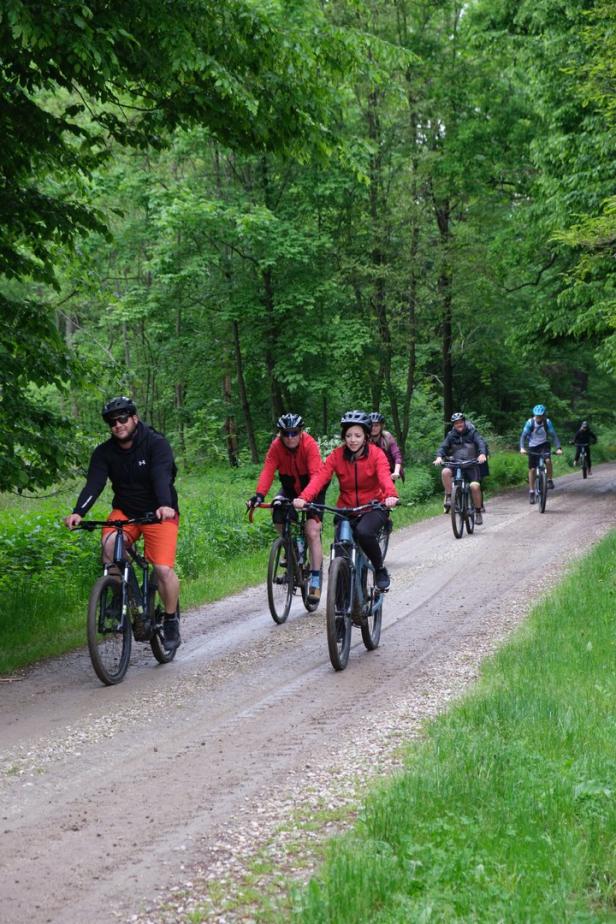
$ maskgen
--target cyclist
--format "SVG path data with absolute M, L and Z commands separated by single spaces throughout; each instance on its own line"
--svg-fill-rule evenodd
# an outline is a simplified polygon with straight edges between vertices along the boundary
M 553 425 L 547 414 L 546 407 L 542 404 L 536 404 L 532 411 L 533 416 L 527 420 L 520 435 L 520 453 L 528 455 L 529 504 L 535 504 L 535 481 L 536 475 L 535 470 L 540 454 L 543 454 L 545 459 L 548 479 L 547 484 L 549 489 L 554 489 L 554 483 L 552 479 L 553 467 L 550 453 L 551 449 L 550 438 L 554 441 L 556 448 L 556 454 L 562 454 L 560 442 Z M 528 451 L 524 446 L 528 440 Z
M 377 500 L 389 508 L 398 503 L 398 495 L 390 473 L 387 459 L 382 451 L 370 442 L 371 424 L 370 416 L 362 411 L 354 410 L 346 413 L 341 419 L 341 437 L 344 444 L 329 454 L 319 471 L 294 501 L 294 506 L 301 510 L 307 502 L 316 501 L 319 494 L 329 483 L 335 473 L 339 481 L 340 493 L 336 503 L 337 508 L 359 506 Z M 357 516 L 352 524 L 357 541 L 374 566 L 376 586 L 385 591 L 390 585 L 389 575 L 384 565 L 377 535 L 380 530 L 389 520 L 389 513 L 375 508 Z
M 106 402 L 102 410 L 102 417 L 111 429 L 111 438 L 97 446 L 91 456 L 86 482 L 71 513 L 63 520 L 69 529 L 76 528 L 98 498 L 109 478 L 114 492 L 110 519 L 118 520 L 144 516 L 153 511 L 160 523 L 149 525 L 130 524 L 124 532 L 132 543 L 143 534 L 146 559 L 154 565 L 157 575 L 160 596 L 165 608 L 163 629 L 166 647 L 176 649 L 180 644 L 179 621 L 176 615 L 179 597 L 179 581 L 174 569 L 179 523 L 179 511 L 177 495 L 174 485 L 176 468 L 171 447 L 164 436 L 140 421 L 133 399 L 121 395 Z M 114 529 L 102 529 L 102 560 L 108 564 L 113 560 Z
M 573 441 L 576 447 L 576 451 L 575 458 L 573 462 L 574 467 L 578 463 L 582 444 L 586 447 L 587 459 L 587 463 L 588 475 L 592 474 L 591 457 L 590 445 L 597 443 L 597 437 L 590 428 L 587 421 L 583 421 L 576 432 Z
M 289 412 L 282 415 L 277 422 L 278 433 L 269 447 L 254 495 L 246 502 L 249 508 L 262 503 L 270 488 L 277 471 L 283 489 L 274 499 L 272 518 L 278 531 L 282 532 L 284 513 L 278 502 L 283 499 L 292 500 L 306 487 L 310 480 L 320 469 L 322 462 L 318 444 L 312 436 L 304 431 L 303 418 L 298 414 Z M 317 513 L 309 512 L 305 526 L 305 535 L 310 551 L 311 575 L 308 592 L 308 602 L 315 603 L 320 599 L 322 555 L 321 534 L 321 517 Z M 319 503 L 324 503 L 325 488 L 320 497 Z
M 475 509 L 475 523 L 480 526 L 483 522 L 481 509 L 482 505 L 482 498 L 480 484 L 480 466 L 486 462 L 486 446 L 485 442 L 475 427 L 467 420 L 462 412 L 456 412 L 450 418 L 452 426 L 437 451 L 433 465 L 444 465 L 441 473 L 441 477 L 445 493 L 444 500 L 444 513 L 449 513 L 451 506 L 451 497 L 453 478 L 453 463 L 446 463 L 445 459 L 450 456 L 455 462 L 468 461 L 475 458 L 478 464 L 466 466 L 463 470 L 465 479 L 470 482 L 471 494 Z
M 371 427 L 370 440 L 385 452 L 389 463 L 392 480 L 394 481 L 400 478 L 404 481 L 403 460 L 401 451 L 393 435 L 384 429 L 385 419 L 384 415 L 379 412 L 372 412 L 370 415 Z

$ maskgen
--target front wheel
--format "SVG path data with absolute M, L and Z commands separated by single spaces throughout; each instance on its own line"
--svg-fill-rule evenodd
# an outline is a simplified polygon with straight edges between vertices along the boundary
M 544 514 L 547 500 L 547 475 L 545 469 L 541 469 L 537 476 L 537 491 L 539 495 L 539 512 Z
M 369 567 L 366 577 L 366 614 L 361 623 L 361 632 L 363 642 L 367 650 L 374 650 L 379 646 L 382 621 L 382 611 L 384 595 L 375 587 L 374 578 L 374 571 Z
M 106 685 L 118 684 L 125 676 L 129 663 L 131 648 L 131 628 L 129 619 L 122 615 L 122 584 L 116 577 L 105 575 L 97 580 L 92 589 L 89 600 L 87 622 L 87 634 L 89 653 L 94 670 L 100 680 Z
M 586 479 L 588 475 L 588 466 L 587 457 L 585 453 L 584 452 L 582 459 L 582 471 L 583 479 Z
M 291 546 L 282 538 L 277 538 L 272 544 L 269 558 L 267 580 L 267 586 L 268 604 L 272 618 L 278 624 L 284 623 L 288 616 L 291 605 L 294 586 L 293 577 L 293 563 Z
M 351 639 L 351 577 L 349 563 L 343 558 L 334 558 L 329 566 L 326 613 L 327 638 L 330 660 L 335 670 L 340 671 L 346 667 L 349 655 Z
M 464 528 L 465 514 L 464 509 L 462 488 L 459 484 L 454 487 L 451 499 L 451 517 L 454 536 L 458 539 L 462 538 Z

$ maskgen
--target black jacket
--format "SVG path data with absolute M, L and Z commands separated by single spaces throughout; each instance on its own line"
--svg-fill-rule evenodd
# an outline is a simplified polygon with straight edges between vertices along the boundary
M 583 429 L 579 428 L 574 437 L 573 443 L 584 445 L 589 445 L 597 442 L 597 438 L 593 431 L 589 428 Z
M 131 448 L 124 450 L 113 437 L 96 447 L 91 457 L 86 484 L 79 496 L 73 512 L 84 516 L 97 500 L 109 478 L 114 492 L 113 507 L 121 510 L 126 516 L 137 517 L 156 510 L 160 506 L 172 507 L 179 512 L 177 495 L 174 485 L 177 470 L 170 445 L 165 437 L 140 421 L 137 426 Z
M 447 434 L 444 440 L 438 450 L 436 455 L 441 458 L 452 457 L 457 461 L 466 461 L 477 458 L 480 453 L 486 454 L 486 446 L 485 442 L 476 429 L 467 423 L 465 429 L 460 433 L 453 427 Z

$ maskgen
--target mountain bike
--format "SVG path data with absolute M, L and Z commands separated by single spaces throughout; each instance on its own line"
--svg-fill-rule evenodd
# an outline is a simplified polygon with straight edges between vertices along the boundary
M 588 448 L 587 444 L 575 444 L 577 450 L 579 447 L 579 455 L 578 460 L 582 473 L 583 480 L 588 477 L 588 472 L 589 468 L 588 463 Z
M 269 504 L 262 503 L 255 506 L 268 509 L 280 505 L 283 509 L 284 517 L 281 535 L 274 539 L 271 546 L 268 564 L 267 579 L 267 592 L 269 609 L 273 620 L 278 624 L 284 623 L 288 617 L 293 597 L 299 588 L 305 609 L 311 614 L 318 608 L 319 602 L 308 602 L 308 593 L 311 576 L 311 569 L 306 547 L 304 531 L 306 519 L 305 511 L 295 511 L 291 501 L 285 499 Z M 249 521 L 253 522 L 254 507 L 249 509 Z
M 452 486 L 450 510 L 453 534 L 458 539 L 462 538 L 465 526 L 469 535 L 474 532 L 475 524 L 475 509 L 469 481 L 464 476 L 464 468 L 478 464 L 476 459 L 460 461 L 449 458 L 444 460 L 444 464 L 451 468 L 454 476 Z
M 106 685 L 114 685 L 123 680 L 129 664 L 132 639 L 139 642 L 149 642 L 154 657 L 161 664 L 173 661 L 177 648 L 168 649 L 165 644 L 163 629 L 164 608 L 156 603 L 157 581 L 155 570 L 125 537 L 124 528 L 131 524 L 153 524 L 159 522 L 153 515 L 125 520 L 87 521 L 83 519 L 76 528 L 88 531 L 111 527 L 116 530 L 112 563 L 104 564 L 104 573 L 95 583 L 89 597 L 87 621 L 88 648 L 93 667 L 99 679 Z M 179 603 L 175 614 L 179 620 Z M 141 573 L 138 580 L 135 568 Z
M 368 651 L 378 648 L 381 633 L 384 592 L 376 587 L 373 565 L 356 542 L 351 524 L 354 517 L 361 513 L 376 509 L 389 510 L 383 505 L 373 502 L 368 504 L 352 508 L 340 508 L 317 504 L 307 504 L 308 508 L 322 511 L 329 510 L 337 516 L 336 536 L 331 548 L 326 603 L 326 622 L 329 657 L 335 671 L 343 670 L 348 662 L 353 625 L 360 628 L 363 642 Z
M 540 513 L 544 513 L 546 506 L 548 490 L 547 481 L 548 481 L 547 470 L 545 463 L 545 454 L 541 452 L 537 454 L 537 462 L 535 468 L 535 496 L 538 507 Z

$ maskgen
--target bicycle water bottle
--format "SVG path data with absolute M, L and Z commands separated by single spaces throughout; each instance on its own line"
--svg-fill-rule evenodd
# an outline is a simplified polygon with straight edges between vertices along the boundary
M 298 537 L 296 540 L 296 547 L 298 564 L 303 564 L 304 558 L 304 550 L 305 546 L 303 537 Z

